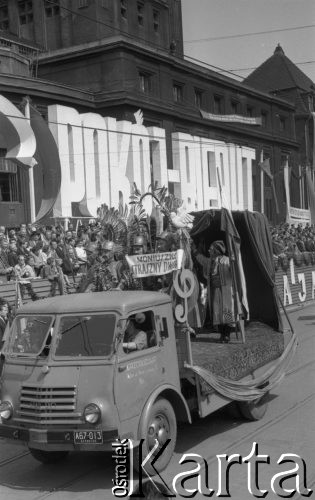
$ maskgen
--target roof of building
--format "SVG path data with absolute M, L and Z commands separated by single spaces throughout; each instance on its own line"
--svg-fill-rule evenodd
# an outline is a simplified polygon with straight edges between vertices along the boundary
M 18 310 L 18 314 L 55 314 L 97 312 L 113 311 L 117 311 L 124 315 L 131 313 L 136 309 L 143 309 L 169 303 L 171 299 L 168 295 L 159 292 L 139 291 L 112 291 L 105 292 L 83 293 L 73 294 L 47 298 L 24 305 Z
M 312 92 L 315 90 L 315 86 L 312 80 L 295 65 L 285 54 L 280 44 L 278 44 L 273 55 L 252 72 L 244 81 L 245 84 L 260 90 L 269 92 L 280 90 L 297 88 L 307 92 Z

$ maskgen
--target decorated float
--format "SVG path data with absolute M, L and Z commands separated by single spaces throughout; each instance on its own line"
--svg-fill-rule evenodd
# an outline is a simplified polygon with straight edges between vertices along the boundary
M 131 438 L 136 448 L 141 443 L 143 453 L 160 454 L 153 467 L 148 466 L 151 474 L 164 469 L 169 462 L 175 447 L 178 421 L 190 421 L 193 412 L 203 417 L 232 402 L 236 402 L 244 418 L 255 420 L 262 418 L 267 408 L 269 392 L 281 381 L 295 352 L 297 341 L 287 316 L 288 328 L 284 331 L 275 281 L 271 241 L 265 217 L 257 213 L 229 211 L 223 208 L 188 214 L 176 199 L 168 196 L 164 188 L 156 188 L 142 195 L 135 186 L 130 209 L 116 210 L 103 206 L 99 210 L 100 229 L 90 270 L 79 284 L 80 293 L 40 300 L 21 307 L 6 335 L 3 353 L 2 394 L 0 436 L 25 442 L 35 458 L 45 463 L 62 459 L 71 450 L 89 451 L 110 449 L 114 439 Z M 130 322 L 141 330 L 142 346 L 130 340 Z M 149 216 L 144 207 L 146 198 L 153 200 L 154 207 Z

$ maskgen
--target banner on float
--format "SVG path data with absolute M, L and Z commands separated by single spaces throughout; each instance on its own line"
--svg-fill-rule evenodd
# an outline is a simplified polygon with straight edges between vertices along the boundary
M 129 267 L 135 278 L 142 278 L 150 276 L 155 276 L 168 274 L 181 268 L 184 253 L 182 249 L 179 249 L 175 251 L 159 253 L 132 255 L 126 255 L 126 259 Z
M 248 125 L 262 125 L 262 118 L 260 117 L 249 117 L 238 115 L 220 115 L 207 112 L 204 111 L 200 109 L 200 113 L 203 118 L 219 122 L 232 123 L 240 123 Z

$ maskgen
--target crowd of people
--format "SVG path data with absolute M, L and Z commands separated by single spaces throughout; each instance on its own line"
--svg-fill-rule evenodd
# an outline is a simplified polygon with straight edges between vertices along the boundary
M 0 283 L 12 282 L 18 282 L 22 300 L 27 291 L 33 301 L 39 299 L 33 288 L 32 284 L 36 278 L 47 278 L 51 283 L 50 296 L 54 296 L 58 287 L 60 295 L 79 291 L 101 291 L 114 288 L 127 289 L 140 289 L 150 285 L 143 280 L 134 280 L 132 276 L 128 271 L 121 246 L 108 239 L 100 221 L 93 219 L 87 223 L 79 225 L 77 229 L 70 223 L 66 229 L 61 225 L 51 226 L 24 224 L 17 228 L 11 230 L 0 225 Z M 130 248 L 124 249 L 125 253 L 139 254 L 146 251 L 146 242 L 144 236 L 137 235 L 130 243 Z M 157 237 L 154 250 L 162 252 L 173 248 L 173 239 L 166 231 Z M 163 288 L 165 279 L 161 279 L 157 287 Z
M 60 295 L 74 292 L 99 291 L 114 289 L 130 289 L 170 291 L 172 284 L 172 274 L 157 277 L 135 278 L 126 265 L 125 254 L 138 254 L 150 252 L 164 252 L 177 249 L 178 243 L 175 233 L 164 231 L 155 238 L 154 248 L 147 248 L 148 243 L 143 235 L 137 233 L 124 248 L 109 238 L 100 219 L 92 219 L 76 228 L 70 223 L 66 229 L 60 224 L 53 226 L 22 224 L 17 228 L 6 228 L 0 225 L 0 283 L 13 282 L 17 284 L 22 300 L 27 292 L 32 300 L 41 299 L 33 289 L 34 280 L 45 277 L 50 283 L 50 296 L 55 296 L 57 288 Z M 296 226 L 285 223 L 271 229 L 272 242 L 275 265 L 288 266 L 289 259 L 293 258 L 298 263 L 315 263 L 315 226 L 309 224 Z M 6 323 L 10 314 L 10 306 L 3 296 L 0 300 L 0 329 Z M 197 250 L 192 246 L 191 251 L 194 261 L 198 262 Z M 217 322 L 222 324 L 222 318 Z
M 7 230 L 4 226 L 0 226 L 0 282 L 6 282 L 18 279 L 29 291 L 33 300 L 37 298 L 32 291 L 31 283 L 27 280 L 40 277 L 49 279 L 60 286 L 62 281 L 65 289 L 70 287 L 69 277 L 85 271 L 88 263 L 86 242 L 96 240 L 96 225 L 91 223 L 85 230 L 81 227 L 79 231 L 75 231 L 71 223 L 66 231 L 61 225 L 55 226 L 34 226 L 30 224 L 23 224 L 18 228 Z M 51 294 L 54 295 L 54 289 Z
M 32 300 L 36 300 L 40 298 L 33 289 L 34 281 L 38 278 L 47 278 L 50 282 L 50 296 L 54 296 L 58 287 L 60 295 L 74 292 L 103 291 L 114 289 L 129 290 L 152 290 L 170 293 L 173 284 L 172 273 L 162 275 L 137 278 L 130 270 L 125 257 L 126 253 L 133 255 L 154 252 L 161 253 L 175 250 L 179 248 L 178 233 L 170 231 L 163 231 L 157 235 L 154 242 L 150 241 L 149 248 L 147 238 L 142 234 L 134 234 L 125 248 L 109 239 L 100 221 L 93 219 L 75 229 L 71 223 L 65 230 L 61 225 L 50 226 L 23 224 L 18 228 L 9 230 L 0 225 L 0 281 L 5 282 L 13 281 L 19 289 L 22 300 L 27 292 Z M 197 260 L 198 252 L 194 246 L 194 252 L 188 251 L 187 262 L 191 266 L 191 252 Z M 217 324 L 222 323 L 223 319 L 218 317 Z M 219 272 L 217 264 L 214 268 Z M 216 310 L 212 303 L 211 309 Z
M 273 252 L 276 256 L 281 254 L 288 253 L 315 252 L 315 226 L 308 223 L 303 227 L 302 224 L 295 225 L 293 224 L 284 223 L 271 230 L 273 248 Z
M 301 224 L 294 225 L 294 224 L 283 223 L 278 226 L 271 229 L 272 245 L 276 270 L 280 265 L 283 269 L 287 268 L 289 260 L 293 258 L 297 265 L 315 263 L 315 225 L 307 223 L 304 226 Z

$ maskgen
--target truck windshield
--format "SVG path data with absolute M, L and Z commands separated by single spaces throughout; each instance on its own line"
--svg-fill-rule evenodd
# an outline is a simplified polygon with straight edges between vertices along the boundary
M 93 356 L 98 357 L 107 357 L 111 355 L 113 351 L 113 343 L 116 320 L 115 314 L 104 314 L 102 315 L 63 316 L 60 321 L 57 338 L 56 356 L 77 357 L 89 357 Z
M 53 319 L 53 316 L 17 316 L 14 321 L 12 328 L 10 347 L 9 348 L 11 353 L 22 356 L 29 355 L 35 356 L 40 354 L 44 349 L 49 334 Z

